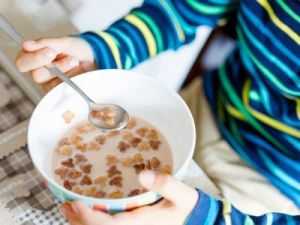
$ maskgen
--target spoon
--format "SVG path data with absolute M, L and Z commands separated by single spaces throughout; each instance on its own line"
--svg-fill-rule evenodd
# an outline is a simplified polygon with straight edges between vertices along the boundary
M 101 129 L 108 130 L 119 130 L 123 128 L 127 125 L 129 119 L 129 115 L 123 108 L 118 105 L 114 104 L 104 104 L 96 103 L 88 96 L 70 79 L 60 70 L 53 64 L 51 63 L 44 67 L 46 67 L 52 75 L 54 74 L 74 89 L 77 93 L 81 95 L 88 105 L 89 109 L 89 113 L 88 118 L 89 122 L 94 126 Z M 25 40 L 21 34 L 14 28 L 14 26 L 9 23 L 4 16 L 0 12 L 0 28 L 20 46 Z

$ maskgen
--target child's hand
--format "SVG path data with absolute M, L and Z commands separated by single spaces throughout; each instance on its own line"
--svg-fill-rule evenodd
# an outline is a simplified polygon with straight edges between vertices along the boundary
M 71 203 L 65 203 L 61 208 L 61 210 L 65 216 L 72 225 L 151 225 L 155 224 L 172 225 L 183 225 L 185 221 L 195 206 L 198 199 L 198 195 L 196 190 L 178 181 L 170 176 L 161 174 L 155 174 L 150 171 L 145 171 L 139 175 L 141 184 L 148 189 L 152 190 L 160 194 L 165 198 L 153 206 L 147 206 L 128 212 L 119 213 L 112 216 L 106 213 L 93 210 L 83 203 L 78 201 Z
M 22 49 L 19 53 L 16 59 L 16 66 L 20 72 L 29 72 L 34 81 L 43 85 L 45 89 L 49 90 L 60 82 L 60 80 L 54 76 L 50 74 L 44 66 L 52 62 L 63 72 L 70 76 L 73 76 L 83 72 L 95 69 L 94 59 L 92 50 L 86 42 L 78 38 L 70 37 L 61 37 L 59 38 L 40 39 L 35 41 L 25 41 L 22 45 Z

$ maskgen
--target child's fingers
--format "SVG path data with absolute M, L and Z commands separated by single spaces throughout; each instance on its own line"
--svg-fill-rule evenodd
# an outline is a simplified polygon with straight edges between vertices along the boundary
M 74 202 L 62 205 L 62 211 L 64 215 L 71 224 L 74 225 L 80 224 L 83 225 L 109 225 L 113 223 L 113 217 L 106 213 L 98 211 L 96 211 L 90 208 L 85 204 L 84 203 L 79 201 Z
M 55 77 L 56 78 L 54 78 L 48 82 L 47 82 L 43 84 L 42 83 L 42 88 L 47 92 L 54 88 L 56 86 L 63 81 L 61 81 L 61 80 Z
M 60 37 L 58 38 L 43 38 L 36 40 L 32 40 L 26 41 L 22 43 L 22 48 L 27 52 L 31 52 L 36 51 L 43 48 L 50 48 L 52 49 L 58 54 L 62 53 L 70 44 L 71 42 L 71 38 L 69 37 Z
M 71 70 L 66 73 L 65 73 L 68 77 L 72 77 L 87 71 L 86 69 L 91 67 L 85 65 L 85 63 L 81 63 L 80 65 Z M 47 91 L 49 91 L 60 83 L 62 82 L 59 78 L 55 77 L 54 78 L 47 82 L 42 84 L 43 89 Z
M 42 46 L 37 43 L 37 41 L 33 40 L 27 40 L 29 41 L 24 41 L 22 44 L 22 49 L 27 52 L 32 52 L 38 50 L 42 48 L 44 48 L 47 46 Z
M 17 57 L 16 62 L 16 66 L 20 72 L 27 72 L 34 69 L 44 66 L 48 64 L 53 61 L 56 57 L 56 52 L 53 50 L 49 48 L 44 48 L 33 52 L 21 52 Z
M 33 80 L 38 83 L 45 83 L 51 80 L 55 77 L 55 74 L 50 74 L 50 72 L 45 67 L 41 67 L 31 71 L 30 74 Z M 61 71 L 65 73 L 73 69 L 79 65 L 79 60 L 75 58 L 71 57 L 66 57 L 59 60 L 53 62 L 54 65 L 58 67 Z
M 148 189 L 156 192 L 167 199 L 173 203 L 178 206 L 185 208 L 192 203 L 190 202 L 196 202 L 198 198 L 198 195 L 196 190 L 186 185 L 167 174 L 155 173 L 153 171 L 147 170 L 140 173 L 139 178 L 141 184 Z
M 60 208 L 59 210 L 68 221 L 71 225 L 83 225 L 76 217 L 75 213 L 72 207 L 72 204 L 69 202 L 65 202 Z
M 30 71 L 30 74 L 33 80 L 37 83 L 42 84 L 48 82 L 56 77 L 55 76 L 55 75 L 50 74 L 50 72 L 45 67 L 41 67 Z
M 68 56 L 59 60 L 53 62 L 55 63 L 52 63 L 63 72 L 65 73 L 69 71 L 70 71 L 78 66 L 79 66 L 80 63 L 79 60 L 73 57 Z

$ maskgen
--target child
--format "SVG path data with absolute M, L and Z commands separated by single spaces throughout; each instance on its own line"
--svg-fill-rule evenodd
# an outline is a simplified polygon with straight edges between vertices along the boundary
M 16 62 L 18 69 L 23 72 L 29 71 L 34 80 L 48 89 L 56 85 L 58 80 L 43 67 L 52 61 L 64 72 L 72 76 L 84 71 L 107 68 L 129 69 L 147 59 L 169 49 L 175 49 L 194 40 L 196 28 L 200 25 L 215 27 L 225 25 L 230 16 L 237 16 L 236 32 L 238 44 L 218 70 L 212 71 L 204 77 L 203 89 L 199 78 L 181 93 L 192 111 L 196 122 L 198 137 L 196 152 L 194 158 L 219 187 L 226 198 L 242 211 L 257 215 L 271 211 L 279 211 L 286 214 L 270 213 L 260 216 L 252 216 L 242 213 L 225 200 L 219 201 L 199 190 L 197 191 L 179 182 L 168 176 L 146 171 L 140 175 L 140 182 L 147 188 L 157 192 L 166 198 L 153 206 L 149 206 L 112 216 L 101 212 L 96 212 L 79 202 L 65 204 L 62 210 L 71 224 L 101 225 L 146 224 L 180 225 L 185 224 L 300 224 L 300 217 L 287 214 L 299 214 L 300 200 L 300 97 L 300 5 L 299 1 L 265 0 L 146 0 L 142 6 L 137 8 L 102 32 L 89 32 L 76 36 L 25 42 Z M 208 102 L 213 112 L 218 131 L 207 108 Z

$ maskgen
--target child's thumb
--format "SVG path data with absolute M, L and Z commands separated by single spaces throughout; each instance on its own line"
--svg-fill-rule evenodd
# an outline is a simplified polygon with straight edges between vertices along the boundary
M 197 199 L 197 192 L 192 188 L 186 185 L 169 175 L 160 173 L 156 173 L 150 170 L 147 170 L 140 173 L 139 178 L 140 183 L 146 188 L 153 191 L 158 193 L 159 194 L 163 197 L 169 200 L 176 205 L 185 205 L 187 198 L 190 202 L 191 199 L 196 197 Z

